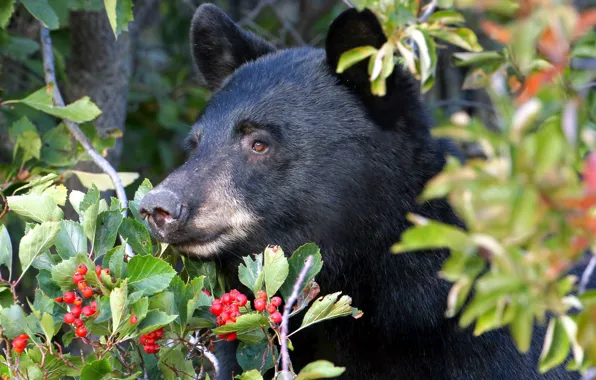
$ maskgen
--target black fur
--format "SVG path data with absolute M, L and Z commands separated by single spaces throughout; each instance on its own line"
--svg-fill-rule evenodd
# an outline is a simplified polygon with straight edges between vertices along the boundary
M 315 359 L 327 359 L 348 369 L 343 379 L 561 379 L 573 377 L 559 367 L 542 378 L 536 370 L 541 338 L 536 337 L 530 354 L 518 354 L 506 330 L 499 330 L 475 337 L 468 331 L 460 331 L 456 320 L 444 318 L 449 284 L 439 279 L 437 274 L 447 253 L 441 250 L 392 256 L 388 251 L 408 226 L 405 214 L 413 212 L 454 224 L 460 223 L 444 200 L 417 204 L 416 199 L 426 182 L 441 169 L 451 145 L 431 139 L 429 120 L 416 83 L 398 67 L 392 75 L 385 98 L 372 97 L 364 65 L 359 65 L 338 76 L 334 69 L 342 51 L 361 45 L 381 46 L 385 39 L 372 13 L 347 10 L 331 26 L 325 50 L 305 48 L 274 51 L 269 44 L 242 30 L 212 5 L 202 5 L 193 19 L 192 37 L 195 59 L 210 88 L 217 90 L 190 134 L 196 148 L 187 162 L 169 176 L 158 188 L 169 190 L 182 200 L 190 217 L 200 217 L 197 211 L 218 187 L 210 180 L 227 169 L 236 195 L 260 220 L 245 239 L 227 244 L 212 258 L 235 280 L 240 256 L 262 251 L 267 244 L 280 244 L 287 253 L 312 240 L 321 247 L 325 264 L 317 279 L 324 294 L 343 290 L 365 314 L 359 321 L 348 318 L 331 321 L 297 334 L 292 340 L 297 350 L 291 354 L 296 369 Z M 166 234 L 153 224 L 158 235 L 180 247 L 203 234 L 188 223 Z M 254 134 L 271 146 L 266 155 L 254 156 L 244 144 Z M 247 125 L 252 132 L 241 132 Z

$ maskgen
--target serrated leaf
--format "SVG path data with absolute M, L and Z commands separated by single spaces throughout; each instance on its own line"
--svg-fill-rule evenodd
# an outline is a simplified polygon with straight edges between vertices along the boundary
M 311 380 L 325 378 L 331 378 L 339 376 L 345 372 L 345 367 L 335 367 L 331 362 L 323 360 L 319 360 L 314 362 L 310 363 L 303 368 L 295 379 L 296 380 Z
M 74 272 L 77 265 L 74 257 L 63 261 L 55 266 L 51 271 L 51 276 L 53 283 L 60 287 L 64 291 L 72 289 L 73 287 L 72 277 Z
M 123 219 L 122 215 L 119 210 L 117 211 L 105 211 L 98 215 L 97 222 L 97 230 L 95 236 L 94 250 L 95 252 L 96 258 L 103 256 L 107 251 L 113 248 L 117 238 L 119 228 Z
M 19 246 L 19 256 L 22 272 L 25 272 L 29 267 L 35 258 L 51 247 L 53 245 L 60 226 L 60 222 L 45 222 L 32 228 L 21 240 Z
M 61 227 L 56 237 L 56 251 L 64 261 L 79 254 L 87 254 L 87 240 L 81 224 L 68 220 L 63 220 L 61 223 Z
M 251 258 L 251 256 L 247 256 L 243 257 L 244 264 L 240 264 L 238 269 L 239 277 L 240 282 L 256 294 L 258 290 L 262 290 L 264 278 L 263 265 L 263 254 L 258 254 L 254 255 L 254 259 Z
M 142 335 L 160 328 L 168 324 L 176 319 L 177 315 L 168 315 L 161 311 L 156 310 L 152 310 L 147 313 L 145 318 L 139 323 L 139 335 Z
M 349 296 L 345 295 L 338 299 L 341 292 L 338 292 L 316 299 L 304 316 L 300 328 L 301 329 L 322 321 L 337 318 L 354 314 L 355 310 L 351 305 L 352 300 Z
M 72 141 L 70 133 L 65 125 L 62 123 L 56 127 L 51 129 L 43 135 L 43 145 L 41 149 L 41 154 L 40 159 L 49 165 L 54 166 L 61 167 L 69 165 L 73 162 L 72 147 Z
M 89 206 L 83 213 L 83 230 L 86 236 L 91 242 L 95 242 L 95 236 L 97 228 L 97 218 L 99 211 L 99 203 L 96 203 Z
M 63 211 L 58 206 L 53 198 L 46 194 L 37 195 L 33 194 L 13 196 L 6 197 L 10 208 L 15 213 L 39 223 L 51 221 L 59 221 L 63 219 Z
M 45 270 L 40 270 L 36 278 L 38 283 L 39 287 L 46 296 L 52 298 L 60 297 L 63 294 L 61 290 L 57 285 L 53 283 L 51 276 L 51 271 Z
M 50 5 L 47 0 L 20 0 L 23 4 L 32 15 L 37 19 L 46 27 L 51 30 L 59 29 L 59 20 L 54 10 Z
M 126 264 L 124 260 L 125 254 L 125 245 L 121 245 L 116 247 L 109 251 L 104 258 L 103 266 L 107 264 L 112 274 L 117 278 L 122 278 L 126 277 Z
M 205 288 L 210 290 L 212 294 L 217 286 L 217 275 L 215 263 L 212 261 L 202 261 L 194 260 L 184 257 L 183 258 L 184 266 L 190 279 L 201 276 L 205 276 L 204 283 Z
M 14 11 L 14 5 L 16 1 L 17 0 L 3 0 L 0 4 L 0 28 L 6 28 Z
M 241 374 L 234 377 L 235 379 L 244 380 L 262 380 L 263 378 L 261 374 L 260 374 L 258 370 L 251 370 L 244 372 Z
M 133 4 L 131 0 L 104 0 L 105 9 L 108 16 L 109 21 L 115 36 L 117 38 L 119 34 L 123 31 L 128 31 L 128 23 L 134 20 L 133 14 L 132 10 Z
M 52 339 L 55 334 L 55 330 L 54 321 L 51 314 L 45 313 L 44 313 L 41 318 L 40 323 L 41 327 L 48 342 Z
M 87 193 L 83 195 L 82 199 L 80 199 L 78 206 L 80 213 L 82 213 L 88 209 L 91 205 L 95 204 L 99 204 L 100 200 L 100 193 L 96 186 L 92 185 L 88 190 Z M 78 198 L 80 197 L 80 193 L 77 197 Z M 74 191 L 70 194 L 73 195 Z
M 4 225 L 0 225 L 0 265 L 3 265 L 7 267 L 9 271 L 9 279 L 11 278 L 12 268 L 12 257 L 13 253 L 12 246 L 9 234 L 7 229 Z
M 322 269 L 323 263 L 319 247 L 314 243 L 308 243 L 295 250 L 288 260 L 289 266 L 289 272 L 286 280 L 280 289 L 280 292 L 284 299 L 287 301 L 293 290 L 294 285 L 300 273 L 304 266 L 305 262 L 309 256 L 313 256 L 313 263 L 308 271 L 299 293 L 301 293 L 320 271 Z
M 23 103 L 35 109 L 57 117 L 70 120 L 77 123 L 83 123 L 93 120 L 101 114 L 101 110 L 86 96 L 64 107 L 58 107 L 53 104 L 52 96 L 53 86 L 44 87 L 31 94 L 24 99 L 7 101 L 6 103 Z M 43 0 L 28 0 L 33 2 L 38 1 L 43 2 Z
M 119 232 L 127 241 L 137 255 L 152 255 L 153 251 L 150 234 L 144 225 L 136 220 L 129 218 L 124 218 L 120 226 Z
M 264 262 L 263 271 L 265 286 L 268 297 L 275 295 L 286 279 L 289 272 L 289 264 L 282 249 L 278 246 L 268 246 L 264 252 Z
M 128 296 L 126 280 L 124 281 L 121 286 L 113 289 L 110 295 L 110 307 L 112 315 L 112 319 L 113 323 L 112 327 L 114 333 L 118 331 L 122 317 L 125 311 L 127 303 L 127 294 Z
M 37 130 L 34 124 L 25 116 L 23 116 L 18 120 L 13 123 L 9 129 L 9 139 L 15 143 L 19 135 L 26 131 L 32 131 L 37 133 Z
M 22 151 L 22 162 L 23 164 L 33 158 L 38 159 L 40 158 L 41 149 L 42 145 L 41 139 L 38 133 L 34 131 L 25 131 L 18 136 L 14 147 L 13 160 L 16 157 L 19 150 Z
M 129 207 L 134 217 L 148 228 L 148 224 L 140 214 L 139 210 L 141 201 L 148 192 L 153 189 L 153 185 L 151 183 L 148 179 L 144 179 L 140 186 L 136 191 L 133 200 L 129 202 Z
M 80 376 L 80 380 L 96 380 L 101 379 L 112 372 L 112 368 L 108 359 L 96 360 L 88 363 L 82 368 Z
M 165 380 L 173 380 L 184 379 L 193 380 L 195 377 L 195 370 L 191 360 L 186 360 L 182 352 L 173 348 L 161 355 L 159 363 L 160 368 Z M 174 367 L 177 371 L 172 370 Z
M 261 327 L 269 326 L 269 322 L 267 318 L 263 315 L 254 311 L 253 313 L 250 313 L 242 315 L 236 319 L 236 322 L 227 324 L 214 329 L 213 328 L 213 333 L 218 334 L 224 334 L 232 332 L 242 333 L 246 333 L 255 330 L 260 330 Z
M 377 52 L 377 49 L 372 46 L 364 46 L 351 49 L 345 52 L 341 55 L 337 65 L 336 73 L 342 73 L 350 67 L 359 62 L 369 57 Z
M 394 253 L 402 253 L 419 250 L 447 248 L 457 251 L 465 251 L 470 245 L 470 239 L 464 231 L 457 227 L 429 220 L 427 224 L 419 225 L 409 228 L 402 234 L 400 242 L 392 246 L 391 251 Z
M 19 335 L 23 333 L 23 322 L 26 317 L 26 315 L 21 307 L 17 305 L 12 305 L 11 307 L 0 310 L 0 324 L 4 330 L 4 334 L 7 338 L 12 339 Z
M 138 291 L 142 291 L 145 296 L 157 293 L 167 288 L 176 272 L 167 262 L 149 255 L 137 256 L 132 258 L 128 264 L 129 285 Z
M 270 345 L 266 342 L 259 344 L 247 344 L 242 342 L 237 346 L 236 357 L 238 363 L 245 372 L 251 369 L 256 368 L 263 373 L 274 367 L 273 358 L 271 351 Z M 277 358 L 277 349 L 275 355 Z
M 79 180 L 84 187 L 90 188 L 95 185 L 99 191 L 115 190 L 115 187 L 110 176 L 104 173 L 95 173 L 72 170 L 71 172 L 76 175 Z M 139 173 L 129 172 L 117 172 L 118 176 L 122 183 L 123 187 L 126 187 L 135 181 L 139 177 Z

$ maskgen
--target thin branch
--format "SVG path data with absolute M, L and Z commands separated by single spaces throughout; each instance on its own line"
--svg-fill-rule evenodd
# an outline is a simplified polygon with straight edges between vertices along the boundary
M 343 0 L 343 1 L 348 7 L 352 8 L 354 7 L 352 3 L 348 0 Z
M 431 16 L 435 9 L 437 5 L 437 0 L 432 0 L 426 7 L 422 15 L 420 16 L 418 21 L 421 23 L 424 22 Z
M 219 363 L 217 358 L 214 354 L 210 352 L 208 348 L 203 345 L 200 340 L 200 336 L 196 336 L 197 332 L 193 333 L 188 341 L 193 347 L 189 352 L 186 358 L 188 360 L 193 350 L 196 349 L 206 358 L 210 361 L 213 367 L 215 375 L 213 380 L 215 380 L 220 376 L 219 369 Z
M 595 268 L 596 268 L 596 255 L 593 255 L 590 260 L 588 264 L 581 277 L 578 293 L 581 294 L 585 292 L 589 281 Z
M 286 380 L 292 379 L 289 372 L 289 356 L 287 342 L 289 316 L 291 313 L 293 304 L 297 299 L 308 271 L 312 265 L 313 261 L 313 256 L 309 256 L 305 262 L 304 266 L 301 271 L 295 284 L 294 285 L 292 293 L 287 302 L 284 308 L 284 311 L 280 328 L 281 332 L 281 349 L 282 373 Z
M 110 178 L 115 188 L 117 197 L 124 210 L 121 214 L 126 218 L 128 204 L 127 197 L 120 178 L 117 172 L 107 160 L 97 152 L 89 140 L 84 134 L 76 123 L 64 118 L 64 123 L 71 134 L 84 148 L 86 152 L 92 159 Z M 55 70 L 54 56 L 52 49 L 52 42 L 49 30 L 42 25 L 40 31 L 40 36 L 42 48 L 43 65 L 45 76 L 45 81 L 48 86 L 52 86 L 53 90 L 52 97 L 55 106 L 64 107 L 65 104 L 57 84 Z M 132 250 L 128 244 L 125 245 L 126 251 L 128 257 L 133 255 Z M 122 243 L 125 244 L 125 240 L 120 236 Z

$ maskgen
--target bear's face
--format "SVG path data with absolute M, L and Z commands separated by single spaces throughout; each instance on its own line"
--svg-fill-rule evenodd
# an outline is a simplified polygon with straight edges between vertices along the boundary
M 253 35 L 240 29 L 216 7 L 203 4 L 195 14 L 191 35 L 195 61 L 209 88 L 215 92 L 187 138 L 188 160 L 146 196 L 141 207 L 158 239 L 171 243 L 183 254 L 206 259 L 230 251 L 236 242 L 255 249 L 270 243 L 280 243 L 289 236 L 309 242 L 333 230 L 334 225 L 347 219 L 364 220 L 354 202 L 375 190 L 375 169 L 382 176 L 384 171 L 382 155 L 387 155 L 384 145 L 390 142 L 392 150 L 407 154 L 412 146 L 393 128 L 382 128 L 385 122 L 392 126 L 397 122 L 380 111 L 376 119 L 374 107 L 389 108 L 397 100 L 388 95 L 383 103 L 371 97 L 366 70 L 360 64 L 339 77 L 333 72 L 340 54 L 352 46 L 371 45 L 380 46 L 384 38 L 372 14 L 349 11 L 336 20 L 330 30 L 325 51 L 307 48 L 275 51 L 272 46 Z M 345 41 L 346 28 L 355 28 L 363 38 Z M 404 175 L 408 170 L 405 166 L 402 173 L 391 167 L 391 175 Z M 394 106 L 389 113 L 400 113 Z

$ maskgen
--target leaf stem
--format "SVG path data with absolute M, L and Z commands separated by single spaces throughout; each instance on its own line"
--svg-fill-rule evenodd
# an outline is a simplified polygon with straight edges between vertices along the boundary
M 307 258 L 295 284 L 294 285 L 292 293 L 285 305 L 280 328 L 281 340 L 282 376 L 287 380 L 291 379 L 289 371 L 289 356 L 287 344 L 289 317 L 292 311 L 292 307 L 297 299 L 308 271 L 312 265 L 313 261 L 313 257 L 312 255 Z

